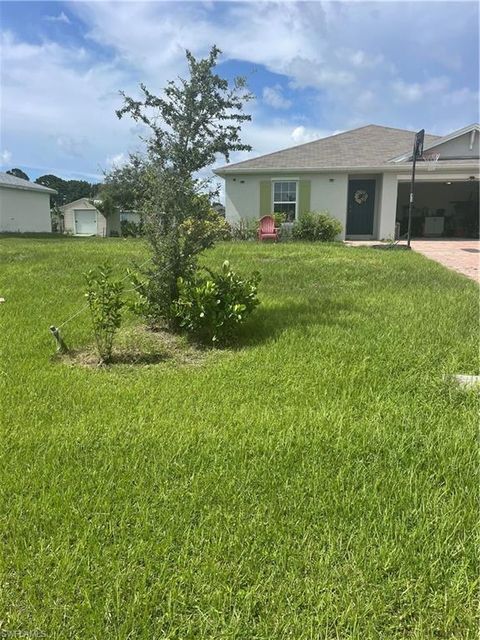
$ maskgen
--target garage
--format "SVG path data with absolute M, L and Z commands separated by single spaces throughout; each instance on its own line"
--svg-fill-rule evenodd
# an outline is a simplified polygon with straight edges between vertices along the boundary
M 412 238 L 433 238 L 437 237 L 458 238 L 479 238 L 479 182 L 473 177 L 468 180 L 417 180 L 415 186 L 415 197 L 412 215 Z M 407 234 L 410 186 L 409 182 L 399 182 L 398 190 L 396 220 L 399 226 L 399 232 L 401 236 Z
M 63 232 L 79 236 L 98 236 L 102 237 L 113 236 L 119 236 L 121 231 L 120 222 L 120 213 L 118 209 L 105 216 L 99 208 L 101 201 L 84 197 L 64 205 L 59 208 L 63 221 Z
M 74 221 L 75 235 L 81 235 L 92 236 L 97 234 L 97 214 L 96 209 L 74 209 Z

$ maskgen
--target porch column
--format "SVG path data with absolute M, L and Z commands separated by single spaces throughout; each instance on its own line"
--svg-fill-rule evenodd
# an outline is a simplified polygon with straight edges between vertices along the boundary
M 382 184 L 379 213 L 378 238 L 380 240 L 389 238 L 394 239 L 395 228 L 397 201 L 398 183 L 396 174 L 383 173 Z

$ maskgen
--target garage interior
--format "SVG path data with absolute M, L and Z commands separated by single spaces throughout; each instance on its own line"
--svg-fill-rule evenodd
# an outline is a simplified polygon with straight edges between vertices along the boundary
M 412 216 L 412 238 L 433 238 L 438 237 L 461 238 L 479 238 L 479 180 L 460 181 L 416 181 L 414 208 Z M 396 219 L 399 226 L 399 234 L 403 237 L 407 232 L 410 184 L 401 182 L 398 186 Z

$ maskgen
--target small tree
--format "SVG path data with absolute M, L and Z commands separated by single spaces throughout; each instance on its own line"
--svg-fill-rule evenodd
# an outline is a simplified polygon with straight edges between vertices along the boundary
M 101 199 L 90 200 L 92 203 L 105 218 L 107 218 L 114 214 L 117 209 L 117 207 L 111 195 L 107 192 L 100 195 Z
M 154 94 L 141 84 L 142 100 L 136 100 L 122 93 L 124 105 L 117 113 L 119 118 L 128 115 L 148 128 L 150 136 L 147 140 L 147 153 L 143 160 L 135 157 L 137 174 L 140 178 L 142 187 L 139 198 L 146 235 L 152 248 L 152 266 L 145 272 L 146 286 L 143 292 L 148 302 L 149 315 L 174 327 L 177 319 L 172 307 L 179 295 L 178 284 L 179 278 L 187 278 L 195 271 L 197 254 L 209 244 L 191 232 L 193 224 L 188 224 L 187 220 L 206 221 L 211 215 L 210 199 L 217 194 L 218 189 L 212 189 L 209 181 L 198 178 L 198 172 L 213 163 L 219 154 L 229 161 L 231 152 L 252 149 L 242 142 L 239 136 L 243 122 L 251 120 L 251 116 L 243 113 L 244 104 L 251 98 L 243 78 L 236 78 L 232 86 L 215 72 L 220 50 L 214 45 L 206 59 L 197 60 L 188 50 L 186 54 L 190 78 L 169 82 L 160 97 Z
M 108 265 L 103 265 L 89 271 L 85 275 L 87 286 L 86 296 L 89 306 L 97 349 L 101 362 L 107 363 L 111 360 L 114 336 L 121 324 L 121 312 L 123 307 L 121 282 L 112 279 L 112 268 Z
M 116 206 L 122 210 L 128 211 L 140 209 L 145 193 L 145 168 L 146 160 L 140 156 L 131 154 L 129 163 L 123 166 L 116 166 L 105 174 L 105 178 L 100 193 L 100 197 L 104 198 L 106 194 L 111 197 Z

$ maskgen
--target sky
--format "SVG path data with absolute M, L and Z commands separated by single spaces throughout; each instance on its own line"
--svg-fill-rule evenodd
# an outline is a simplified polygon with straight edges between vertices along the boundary
M 371 123 L 413 130 L 424 128 L 434 134 L 445 134 L 478 121 L 479 8 L 477 2 L 390 1 L 352 2 L 103 2 L 0 2 L 1 48 L 0 87 L 0 171 L 19 166 L 33 179 L 48 172 L 67 179 L 101 180 L 103 172 L 126 161 L 128 154 L 142 149 L 139 126 L 127 118 L 119 120 L 114 113 L 121 105 L 120 89 L 137 98 L 141 81 L 158 94 L 169 80 L 185 74 L 185 49 L 202 58 L 215 43 L 222 51 L 218 72 L 230 80 L 239 75 L 245 76 L 255 99 L 246 106 L 253 120 L 243 128 L 243 138 L 254 150 L 234 154 L 231 160 L 238 161 Z

